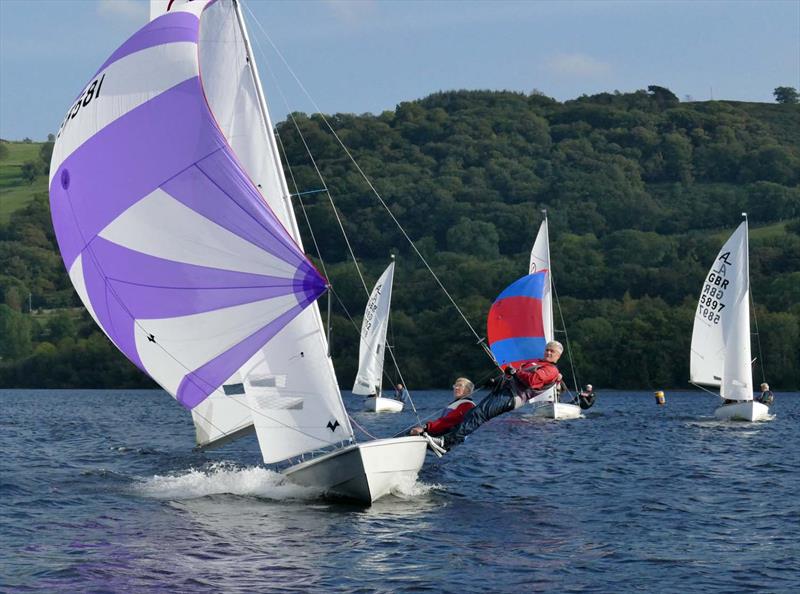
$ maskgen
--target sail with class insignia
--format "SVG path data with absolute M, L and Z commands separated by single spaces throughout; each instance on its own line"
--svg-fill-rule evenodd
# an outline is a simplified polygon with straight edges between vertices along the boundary
M 693 383 L 720 387 L 720 395 L 727 400 L 753 400 L 750 334 L 748 237 L 747 221 L 743 221 L 718 253 L 705 279 L 695 314 L 691 345 L 690 366 L 690 379 Z
M 51 211 L 61 253 L 74 287 L 97 323 L 122 352 L 192 412 L 200 445 L 232 438 L 255 426 L 265 461 L 271 462 L 352 439 L 352 430 L 342 404 L 315 300 L 325 291 L 325 281 L 303 253 L 254 64 L 249 55 L 243 21 L 235 3 L 228 0 L 180 2 L 150 22 L 115 51 L 92 78 L 68 112 L 54 145 L 50 184 Z
M 381 388 L 385 353 L 386 338 L 389 320 L 394 268 L 393 261 L 380 277 L 369 297 L 362 324 L 359 351 L 359 367 L 354 386 L 352 390 L 353 394 L 365 396 L 374 395 L 380 395 Z

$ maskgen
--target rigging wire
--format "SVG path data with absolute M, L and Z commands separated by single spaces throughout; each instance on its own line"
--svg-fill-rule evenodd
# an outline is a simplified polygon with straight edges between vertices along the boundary
M 323 186 L 321 190 L 314 190 L 315 193 L 324 192 L 327 196 L 363 288 L 369 298 L 370 293 L 359 264 L 328 186 L 293 113 L 289 111 L 289 116 L 319 179 Z M 285 147 L 279 134 L 276 131 L 275 135 L 278 139 L 282 154 L 293 182 L 295 192 L 293 195 L 298 197 L 307 225 L 311 231 L 318 257 L 322 260 L 321 252 L 318 244 L 313 236 L 313 231 L 304 205 L 300 197 L 308 192 L 300 193 Z M 403 385 L 407 385 L 405 381 L 391 345 L 386 344 L 387 350 Z M 273 79 L 275 86 L 288 110 L 288 102 L 273 73 Z M 360 337 L 361 333 L 350 314 L 345 310 L 348 317 L 354 325 Z M 415 413 L 418 413 L 409 392 L 409 400 Z M 256 44 L 263 57 L 265 53 L 256 38 Z M 384 374 L 391 383 L 392 378 L 384 371 Z M 336 297 L 340 304 L 344 305 L 337 293 Z M 248 11 L 257 22 L 256 16 L 248 9 Z M 328 278 L 328 275 L 323 263 L 323 271 Z M 267 35 L 260 23 L 258 24 L 262 31 Z M 330 124 L 325 120 L 326 125 L 330 128 Z M 332 286 L 329 286 L 329 291 L 332 291 Z M 270 40 L 272 47 L 277 50 Z
M 689 383 L 702 390 L 709 393 L 710 394 L 717 397 L 721 397 L 721 394 L 713 392 L 709 390 L 703 386 L 690 381 Z
M 383 198 L 330 123 L 311 95 L 302 83 L 253 12 L 248 7 L 248 11 L 273 49 L 295 81 L 316 110 L 331 133 L 363 179 L 422 262 L 480 344 L 483 340 L 474 328 L 466 316 L 431 267 L 386 203 Z M 492 356 L 493 363 L 496 362 Z
M 756 329 L 757 342 L 759 353 L 759 365 L 761 369 L 762 382 L 766 383 L 765 369 L 763 355 L 760 338 L 760 334 L 758 328 L 757 317 L 754 299 L 750 290 L 750 285 L 749 242 L 749 221 L 746 211 L 741 214 L 745 220 L 746 242 L 746 262 L 747 266 L 746 275 L 749 299 L 753 314 L 753 318 Z
M 759 353 L 759 366 L 761 370 L 762 382 L 766 384 L 765 368 L 763 355 L 760 337 L 760 333 L 758 327 L 757 317 L 756 312 L 755 302 L 751 293 L 750 300 L 753 313 L 753 317 L 755 328 L 755 333 L 757 340 L 758 349 Z
M 554 280 L 551 274 L 551 285 L 553 289 L 553 293 L 563 329 L 561 332 L 564 334 L 567 352 L 570 363 L 571 370 L 576 392 L 580 392 L 578 378 L 575 370 L 574 359 L 571 349 L 570 343 L 563 314 L 558 297 Z

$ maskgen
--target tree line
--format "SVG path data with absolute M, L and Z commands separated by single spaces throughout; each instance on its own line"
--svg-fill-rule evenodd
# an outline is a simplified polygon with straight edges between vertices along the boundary
M 338 228 L 331 200 L 337 209 L 369 284 L 375 281 L 395 253 L 397 265 L 389 341 L 410 387 L 447 387 L 458 374 L 480 379 L 493 371 L 476 340 L 342 150 L 328 125 L 333 128 L 481 336 L 492 300 L 508 284 L 526 272 L 529 252 L 544 209 L 548 210 L 555 284 L 565 325 L 556 320 L 560 333 L 566 331 L 579 380 L 610 388 L 686 387 L 693 316 L 701 284 L 715 254 L 746 210 L 750 215 L 752 292 L 767 378 L 777 389 L 797 386 L 800 376 L 800 108 L 796 103 L 761 104 L 720 101 L 681 103 L 669 89 L 655 86 L 631 93 L 603 93 L 560 103 L 539 93 L 480 91 L 441 92 L 377 115 L 293 113 L 277 127 L 306 248 L 319 265 L 323 261 L 335 294 L 332 336 L 334 360 L 343 388 L 349 387 L 357 367 L 358 331 L 366 297 Z M 46 196 L 37 196 L 0 229 L 0 357 L 0 386 L 143 386 L 148 381 L 113 348 L 83 311 L 67 279 L 55 247 Z M 27 313 L 27 295 L 32 295 L 33 315 Z

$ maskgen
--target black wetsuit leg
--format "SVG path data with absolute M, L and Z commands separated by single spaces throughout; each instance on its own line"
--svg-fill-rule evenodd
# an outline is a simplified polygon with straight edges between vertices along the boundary
M 444 435 L 444 447 L 448 450 L 464 441 L 464 439 L 481 425 L 492 418 L 514 409 L 514 397 L 509 389 L 505 388 L 489 395 L 467 413 L 461 423 L 452 431 Z

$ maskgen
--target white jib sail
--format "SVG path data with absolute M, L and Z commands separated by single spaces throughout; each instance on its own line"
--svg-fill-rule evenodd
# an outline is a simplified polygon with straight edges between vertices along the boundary
M 327 341 L 318 305 L 314 302 L 259 351 L 226 383 L 225 393 L 221 389 L 192 412 L 199 444 L 221 440 L 254 424 L 264 460 L 270 463 L 353 439 L 353 433 L 341 396 L 332 363 L 328 355 Z M 202 14 L 199 44 L 199 60 L 204 89 L 213 114 L 240 162 L 272 210 L 301 248 L 302 244 L 284 176 L 269 114 L 262 94 L 254 57 L 249 56 L 245 25 L 237 6 L 228 0 L 220 0 L 208 4 Z
M 693 383 L 720 387 L 720 395 L 724 398 L 734 400 L 752 400 L 752 382 L 749 309 L 749 272 L 747 223 L 745 220 L 722 247 L 706 277 L 696 311 L 692 337 L 690 363 L 690 379 Z
M 392 262 L 384 272 L 376 284 L 369 298 L 365 311 L 362 326 L 359 353 L 359 367 L 352 393 L 359 395 L 379 395 L 381 386 L 385 351 L 386 336 L 388 327 L 393 280 L 394 262 Z
M 552 341 L 554 337 L 552 291 L 552 271 L 550 263 L 549 237 L 548 224 L 546 217 L 541 225 L 532 249 L 530 257 L 529 274 L 544 270 L 548 270 L 548 282 L 544 289 L 543 298 L 543 309 L 542 313 L 544 330 L 544 334 L 546 341 Z

